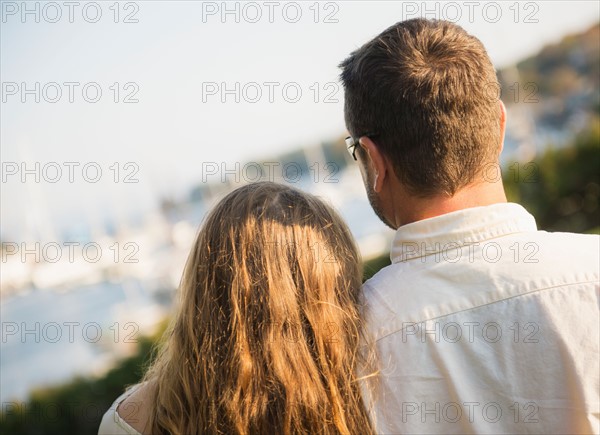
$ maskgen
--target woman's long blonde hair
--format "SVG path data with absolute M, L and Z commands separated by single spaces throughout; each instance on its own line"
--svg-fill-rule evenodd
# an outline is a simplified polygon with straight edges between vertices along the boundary
M 184 434 L 365 434 L 373 432 L 361 399 L 356 374 L 361 323 L 359 315 L 359 292 L 361 284 L 360 258 L 348 228 L 333 209 L 313 196 L 283 185 L 265 182 L 244 186 L 230 193 L 211 211 L 201 229 L 187 261 L 180 287 L 180 305 L 167 331 L 158 356 L 144 377 L 152 386 L 150 433 Z

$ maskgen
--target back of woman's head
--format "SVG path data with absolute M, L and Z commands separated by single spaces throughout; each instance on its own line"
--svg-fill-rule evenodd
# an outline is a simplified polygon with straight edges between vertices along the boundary
M 272 183 L 256 183 L 239 188 L 225 197 L 210 213 L 202 227 L 187 263 L 180 288 L 180 305 L 169 329 L 162 350 L 146 377 L 156 385 L 151 424 L 152 432 L 188 434 L 195 433 L 364 433 L 369 432 L 369 423 L 360 398 L 355 372 L 360 332 L 358 302 L 361 279 L 358 253 L 347 227 L 331 208 L 315 197 L 292 188 Z

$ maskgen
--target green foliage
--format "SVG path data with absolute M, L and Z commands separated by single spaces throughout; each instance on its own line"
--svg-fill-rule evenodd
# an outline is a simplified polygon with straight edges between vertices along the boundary
M 504 173 L 504 183 L 509 201 L 520 203 L 536 217 L 538 228 L 549 231 L 559 231 L 583 233 L 592 231 L 600 225 L 600 131 L 599 124 L 593 121 L 589 129 L 577 136 L 571 146 L 559 149 L 549 148 L 541 157 L 526 165 L 514 164 Z M 517 177 L 516 169 L 522 171 Z
M 382 255 L 365 262 L 364 261 L 363 268 L 363 282 L 369 279 L 381 269 L 391 264 L 389 253 L 387 253 Z

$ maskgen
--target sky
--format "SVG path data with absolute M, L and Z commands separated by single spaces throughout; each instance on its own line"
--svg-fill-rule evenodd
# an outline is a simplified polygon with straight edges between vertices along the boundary
M 0 71 L 3 92 L 0 108 L 0 159 L 2 166 L 0 235 L 4 240 L 27 237 L 34 228 L 60 229 L 76 222 L 126 218 L 155 208 L 160 196 L 184 197 L 191 186 L 208 179 L 207 164 L 231 170 L 248 161 L 265 159 L 299 147 L 337 138 L 346 133 L 343 120 L 343 91 L 338 81 L 338 65 L 348 54 L 395 22 L 420 16 L 453 20 L 482 41 L 497 69 L 508 66 L 571 33 L 585 30 L 600 19 L 598 1 L 502 2 L 193 2 L 138 1 L 134 2 L 80 2 L 74 6 L 60 2 L 1 2 Z

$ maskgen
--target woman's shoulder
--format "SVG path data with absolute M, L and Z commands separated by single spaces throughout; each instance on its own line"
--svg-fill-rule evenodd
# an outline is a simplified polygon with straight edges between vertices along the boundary
M 149 386 L 147 382 L 141 384 L 137 384 L 129 388 L 120 396 L 115 400 L 109 409 L 104 415 L 99 428 L 98 435 L 142 435 L 149 419 Z

